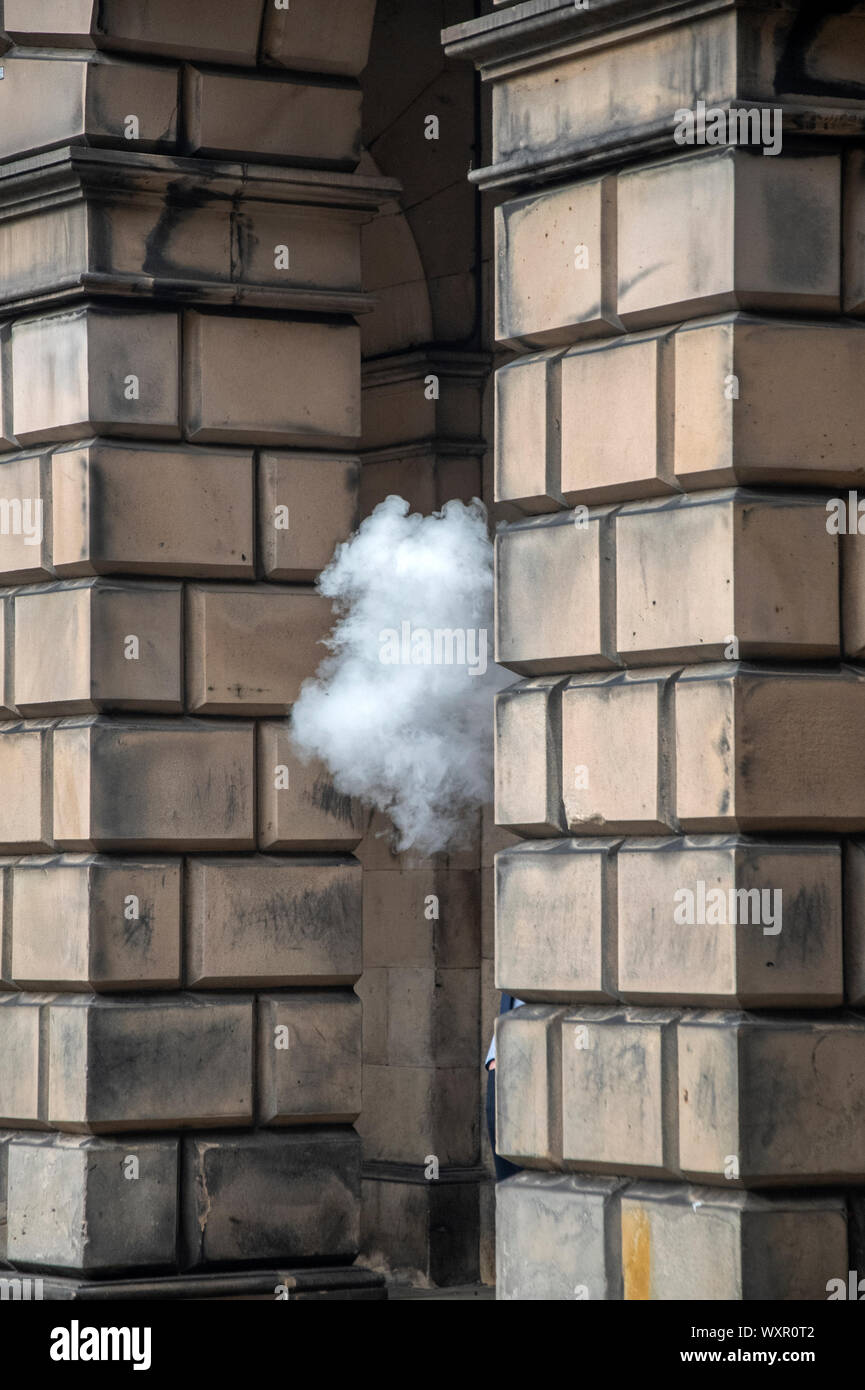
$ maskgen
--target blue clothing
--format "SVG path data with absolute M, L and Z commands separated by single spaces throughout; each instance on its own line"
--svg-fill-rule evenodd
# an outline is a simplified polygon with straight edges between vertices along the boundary
M 524 1002 L 512 995 L 503 992 L 499 1014 L 503 1014 L 514 1008 L 523 1006 Z M 494 1034 L 485 1061 L 485 1066 L 489 1071 L 489 1063 L 494 1060 L 496 1055 L 495 1044 L 495 1037 Z

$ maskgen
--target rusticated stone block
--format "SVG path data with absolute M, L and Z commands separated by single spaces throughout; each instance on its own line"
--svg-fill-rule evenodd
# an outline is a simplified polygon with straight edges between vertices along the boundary
M 865 475 L 859 445 L 865 426 L 865 400 L 859 387 L 865 361 L 865 333 L 860 325 L 842 321 L 806 323 L 762 320 L 736 313 L 719 321 L 682 326 L 672 337 L 675 366 L 674 461 L 676 480 L 685 488 L 720 487 L 737 483 L 827 486 L 857 483 Z
M 667 668 L 614 675 L 574 676 L 562 691 L 562 789 L 567 829 L 585 833 L 662 833 L 673 826 L 671 709 L 673 671 Z
M 16 1133 L 14 1130 L 0 1131 L 0 1268 L 7 1269 L 7 1199 L 9 1146 Z
M 313 579 L 330 562 L 339 543 L 348 539 L 357 524 L 360 467 L 357 459 L 334 456 L 293 453 L 263 453 L 259 467 L 259 536 L 264 573 L 269 580 L 305 581 Z
M 12 334 L 13 391 L 13 428 L 21 443 L 76 439 L 97 433 L 174 439 L 179 436 L 178 316 L 170 312 L 123 311 L 87 307 L 13 323 Z
M 0 329 L 0 454 L 16 449 L 17 443 L 12 432 L 11 347 L 11 326 L 6 322 Z
M 856 668 L 810 669 L 773 669 L 727 662 L 686 672 L 677 681 L 675 690 L 677 814 L 683 829 L 693 832 L 784 830 L 840 831 L 865 829 L 865 750 L 858 736 L 865 708 L 865 678 Z
M 180 860 L 126 860 L 113 857 L 65 855 L 21 860 L 13 867 L 11 977 L 21 989 L 93 990 L 100 991 L 176 987 L 180 982 L 181 866 Z
M 49 462 L 46 454 L 35 452 L 0 461 L 0 574 L 4 582 L 34 582 L 51 577 L 50 545 L 50 493 L 48 479 Z
M 199 1126 L 219 1128 L 251 1124 L 253 1109 L 253 1001 L 249 996 L 171 995 L 135 998 L 83 995 L 56 996 L 49 1009 L 47 1118 L 53 1128 L 80 1133 L 104 1133 Z
M 190 712 L 209 715 L 266 715 L 287 714 L 298 696 L 302 682 L 312 676 L 327 652 L 322 644 L 334 621 L 330 601 L 308 587 L 283 588 L 265 584 L 253 586 L 189 585 L 186 600 L 187 701 Z
M 286 1265 L 322 1258 L 349 1262 L 356 1254 L 359 1241 L 360 1174 L 360 1141 L 350 1128 L 276 1133 L 259 1132 L 215 1138 L 195 1135 L 184 1139 L 181 1202 L 184 1266 L 193 1267 L 252 1261 L 285 1261 Z
M 5 0 L 4 26 L 14 43 L 20 46 L 114 49 L 217 63 L 252 66 L 256 61 L 260 16 L 257 4 L 237 4 L 235 0 L 212 0 L 204 20 L 194 7 L 178 6 L 171 0 L 143 0 L 131 7 L 123 0 Z
M 245 722 L 132 720 L 98 717 L 62 720 L 54 735 L 54 840 L 66 849 L 141 849 L 234 850 L 254 848 L 253 799 L 254 725 Z
M 218 856 L 187 860 L 186 934 L 187 984 L 197 987 L 352 985 L 361 973 L 362 873 L 359 863 L 348 857 Z
M 542 677 L 518 683 L 499 693 L 495 701 L 495 824 L 525 836 L 546 836 L 559 834 L 564 830 L 559 753 L 561 737 L 561 691 L 564 681 L 553 677 Z
M 356 324 L 198 313 L 187 312 L 184 330 L 184 408 L 187 438 L 200 442 L 339 447 L 356 440 L 360 433 L 360 336 Z
M 825 504 L 820 499 L 736 490 L 624 505 L 616 515 L 616 558 L 617 650 L 622 661 L 634 665 L 674 661 L 719 660 L 723 657 L 814 660 L 838 657 L 840 646 L 837 538 L 827 533 Z
M 258 1040 L 258 1119 L 264 1125 L 351 1123 L 361 1110 L 361 1003 L 355 994 L 345 991 L 309 991 L 287 995 L 264 996 L 259 999 Z
M 589 1006 L 567 1014 L 561 1022 L 562 1108 L 563 1161 L 569 1168 L 587 1171 L 611 1171 L 624 1174 L 670 1176 L 678 1171 L 676 1111 L 676 1011 L 659 1009 L 635 1009 Z
M 481 904 L 477 871 L 429 867 L 400 870 L 381 870 L 364 867 L 363 880 L 364 922 L 364 969 L 384 967 L 457 969 L 477 966 L 480 949 L 479 920 Z
M 625 840 L 618 853 L 618 994 L 627 1001 L 641 1004 L 694 1003 L 723 1007 L 832 1007 L 842 1003 L 842 902 L 840 845 L 829 842 L 767 842 L 735 836 L 709 836 L 668 839 Z
M 66 144 L 109 144 L 139 151 L 172 151 L 176 148 L 178 111 L 178 72 L 176 67 L 119 61 L 94 55 L 84 59 L 62 54 L 32 56 L 19 52 L 7 57 L 0 96 L 0 159 L 8 159 L 48 147 Z
M 476 1164 L 478 1158 L 479 1066 L 454 1068 L 366 1064 L 363 1069 L 363 1103 L 356 1127 L 362 1139 L 365 1162 L 403 1162 L 427 1164 L 429 1155 L 437 1157 L 441 1166 L 452 1165 L 467 1166 Z
M 53 997 L 49 995 L 19 994 L 1 994 L 0 999 L 0 1055 L 3 1059 L 3 1066 L 0 1070 L 0 1125 L 29 1129 L 46 1129 L 46 1117 L 44 1111 L 44 1060 L 42 1044 L 47 1026 L 47 1008 Z
M 862 1155 L 865 1136 L 865 1019 L 855 1014 L 817 1018 L 695 1011 L 683 1015 L 678 1028 L 679 1127 L 681 1172 L 695 1181 L 743 1186 L 798 1186 L 863 1182 Z
M 625 1301 L 824 1301 L 828 1279 L 847 1270 L 847 1217 L 842 1196 L 762 1195 L 680 1185 L 640 1183 L 630 1187 L 621 1195 L 621 1223 L 623 1294 Z
M 522 999 L 607 1001 L 615 999 L 616 885 L 615 840 L 598 838 L 582 840 L 568 839 L 518 845 L 497 854 L 495 871 L 496 917 L 496 985 Z
M 498 1154 L 521 1166 L 532 1168 L 559 1169 L 562 1165 L 562 1023 L 566 1010 L 539 1004 L 526 1004 L 498 1017 L 495 1026 L 496 1054 L 496 1143 Z
M 619 330 L 606 262 L 615 220 L 615 182 L 611 179 L 595 179 L 507 202 L 496 209 L 497 282 L 496 287 L 496 339 L 514 346 L 538 346 L 564 344 L 580 337 L 605 335 Z
M 743 149 L 730 148 L 628 169 L 617 178 L 618 244 L 618 315 L 628 331 L 739 308 L 780 311 L 838 312 L 840 305 L 841 195 L 840 155 L 758 158 Z
M 252 579 L 254 572 L 253 489 L 253 454 L 233 450 L 174 449 L 142 443 L 134 447 L 97 441 L 55 450 L 50 461 L 53 508 L 53 561 L 57 574 L 67 576 L 122 573 Z M 0 558 L 10 543 L 0 535 Z M 0 487 L 4 480 L 5 466 L 0 466 Z
M 570 352 L 561 359 L 561 462 L 560 489 L 568 507 L 668 494 L 677 490 L 673 477 L 669 427 L 674 397 L 670 340 L 666 333 L 630 337 Z
M 597 508 L 588 513 L 561 513 L 551 519 L 539 518 L 518 522 L 499 532 L 496 539 L 496 661 L 519 673 L 529 675 L 585 669 L 608 668 L 616 665 L 612 590 L 615 560 L 611 509 Z
M 68 586 L 55 586 L 17 593 L 14 600 L 14 702 L 20 713 L 30 716 L 85 713 L 107 709 L 178 712 L 182 710 L 181 592 L 180 584 L 136 584 L 93 580 Z
M 22 853 L 37 852 L 50 847 L 52 842 L 49 746 L 55 723 L 46 721 L 0 723 L 0 784 L 5 789 L 0 812 L 0 847 L 7 851 Z
M 848 1003 L 855 1006 L 865 1005 L 865 846 L 861 841 L 849 840 L 844 843 L 844 905 L 843 909 L 844 929 L 844 977 L 845 997 Z
M 625 1184 L 617 1179 L 525 1171 L 496 1186 L 496 1295 L 499 1300 L 534 1301 L 621 1300 L 620 1200 Z
M 8 1240 L 10 1261 L 28 1268 L 49 1269 L 92 1276 L 117 1271 L 174 1266 L 177 1228 L 178 1140 L 171 1138 L 126 1141 L 72 1136 L 17 1137 L 9 1147 L 9 1207 Z
M 363 836 L 368 815 L 357 800 L 336 791 L 324 765 L 317 760 L 303 763 L 293 751 L 288 724 L 265 721 L 258 725 L 258 809 L 259 845 L 263 850 L 330 851 L 346 853 L 355 848 Z
M 182 77 L 185 120 L 185 152 L 199 156 L 251 159 L 352 170 L 360 158 L 361 91 L 358 86 L 298 80 L 294 77 L 272 77 L 239 75 L 186 66 Z
M 512 503 L 528 514 L 556 512 L 562 505 L 560 474 L 561 437 L 558 398 L 560 391 L 560 353 L 520 358 L 495 372 L 495 502 Z
M 375 12 L 375 0 L 310 0 L 295 0 L 289 8 L 276 9 L 272 3 L 266 7 L 262 35 L 262 62 L 289 69 L 357 76 L 366 65 Z

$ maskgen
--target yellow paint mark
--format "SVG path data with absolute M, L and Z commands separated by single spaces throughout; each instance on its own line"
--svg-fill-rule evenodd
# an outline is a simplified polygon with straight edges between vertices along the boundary
M 651 1241 L 649 1220 L 645 1210 L 628 1205 L 622 1212 L 622 1233 L 623 1295 L 625 1301 L 649 1301 L 651 1281 Z

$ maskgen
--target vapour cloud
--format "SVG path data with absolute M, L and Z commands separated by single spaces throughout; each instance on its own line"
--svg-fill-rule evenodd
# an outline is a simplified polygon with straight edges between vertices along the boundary
M 471 814 L 492 796 L 492 704 L 494 691 L 514 678 L 492 662 L 493 553 L 482 503 L 451 501 L 431 517 L 412 514 L 406 500 L 391 495 L 375 509 L 349 541 L 339 546 L 317 587 L 333 601 L 338 620 L 326 644 L 330 651 L 314 678 L 305 682 L 291 716 L 292 737 L 300 757 L 320 757 L 329 768 L 337 791 L 360 798 L 390 815 L 398 832 L 399 848 L 432 853 L 463 843 Z

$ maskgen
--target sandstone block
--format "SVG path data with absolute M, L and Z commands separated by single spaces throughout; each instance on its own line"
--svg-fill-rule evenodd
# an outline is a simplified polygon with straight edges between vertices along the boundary
M 843 1199 L 836 1196 L 765 1195 L 677 1185 L 648 1183 L 632 1185 L 621 1197 L 623 1296 L 626 1301 L 668 1300 L 755 1301 L 817 1301 L 825 1299 L 827 1279 L 847 1266 L 847 1221 Z
M 47 1128 L 44 1104 L 44 1071 L 45 1061 L 43 1044 L 47 1026 L 47 1009 L 51 995 L 15 994 L 1 994 L 0 999 L 0 1053 L 4 1060 L 0 1080 L 0 1125 L 26 1129 L 43 1129 Z
M 497 695 L 495 703 L 495 818 L 498 825 L 522 835 L 542 837 L 559 834 L 564 828 L 559 757 L 561 734 L 561 689 L 564 682 L 550 676 L 519 682 Z
M 83 995 L 58 996 L 51 1005 L 48 1035 L 48 1119 L 53 1128 L 75 1133 L 106 1133 L 138 1130 L 249 1125 L 252 1121 L 253 1029 L 253 1000 L 247 996 L 172 995 L 135 998 Z
M 192 8 L 178 7 L 170 0 L 142 0 L 132 8 L 122 0 L 5 0 L 4 26 L 11 39 L 19 46 L 40 48 L 111 49 L 251 67 L 256 61 L 260 17 L 257 5 L 238 5 L 232 0 L 217 0 L 209 7 L 205 25 Z
M 622 660 L 633 665 L 678 661 L 720 660 L 724 657 L 815 660 L 837 657 L 840 649 L 837 538 L 827 533 L 825 505 L 821 499 L 736 490 L 624 505 L 616 516 L 616 560 L 617 650 Z
M 635 1004 L 690 1003 L 722 1007 L 835 1007 L 843 1000 L 841 941 L 842 909 L 841 854 L 838 843 L 796 841 L 785 844 L 732 836 L 696 836 L 682 838 L 625 840 L 618 853 L 618 990 L 620 997 Z
M 173 439 L 179 436 L 178 319 L 175 313 L 131 312 L 88 307 L 16 322 L 12 330 L 13 395 L 13 423 L 16 436 L 23 444 L 57 440 L 71 440 L 98 433 Z
M 360 864 L 348 857 L 214 856 L 187 860 L 186 934 L 187 984 L 196 987 L 222 987 L 350 985 L 360 975 L 362 904 Z
M 328 851 L 347 853 L 357 846 L 364 834 L 367 814 L 355 799 L 337 792 L 324 765 L 317 760 L 303 763 L 293 751 L 288 724 L 265 721 L 258 726 L 258 807 L 259 845 L 263 850 Z
M 0 845 L 4 850 L 21 853 L 36 852 L 50 847 L 52 836 L 51 826 L 50 745 L 54 724 L 46 721 L 0 723 L 0 783 L 5 789 L 0 815 Z
M 357 459 L 335 456 L 269 452 L 262 454 L 259 470 L 259 541 L 265 576 L 270 580 L 306 581 L 315 578 L 333 558 L 337 545 L 348 538 L 357 525 L 360 467 Z
M 634 1009 L 590 1006 L 568 1013 L 561 1022 L 562 1108 L 563 1155 L 566 1166 L 583 1171 L 612 1171 L 624 1174 L 670 1176 L 678 1171 L 676 1108 L 676 1011 L 659 1009 Z
M 857 734 L 865 704 L 865 679 L 854 667 L 773 669 L 727 662 L 684 673 L 676 683 L 676 806 L 682 828 L 691 832 L 816 830 L 827 832 L 865 828 L 865 760 Z
M 428 867 L 419 869 L 381 870 L 364 867 L 363 880 L 364 920 L 364 969 L 376 967 L 429 968 L 435 966 L 448 969 L 476 966 L 479 956 L 480 894 L 477 871 Z
M 440 1297 L 448 1297 L 447 1288 L 479 1282 L 479 1243 L 482 1238 L 482 1196 L 492 1186 L 472 1174 L 459 1175 L 461 1180 L 433 1181 L 424 1178 L 422 1167 L 413 1175 L 408 1168 L 404 1179 L 369 1177 L 362 1180 L 361 1231 L 361 1263 L 374 1267 L 384 1250 L 397 1277 L 418 1278 L 418 1274 L 443 1291 Z
M 183 94 L 185 118 L 185 152 L 199 156 L 267 160 L 327 168 L 355 169 L 360 157 L 361 88 L 352 85 L 302 81 L 292 77 L 247 76 L 209 70 L 190 65 L 183 72 Z
M 496 1137 L 498 1154 L 526 1168 L 559 1169 L 562 1165 L 562 1022 L 567 1010 L 540 1004 L 526 1004 L 498 1017 L 495 1026 L 496 1050 Z
M 258 1119 L 264 1126 L 351 1123 L 361 1110 L 361 1002 L 349 991 L 310 991 L 301 993 L 260 997 L 258 1007 Z
M 308 587 L 281 588 L 275 585 L 237 586 L 195 584 L 188 587 L 186 601 L 187 702 L 190 712 L 205 715 L 268 715 L 287 714 L 300 692 L 303 681 L 312 676 L 327 652 L 322 644 L 334 621 L 330 601 Z
M 114 145 L 138 151 L 173 151 L 177 145 L 178 97 L 178 72 L 175 67 L 122 61 L 93 56 L 85 59 L 59 54 L 33 56 L 19 52 L 6 58 L 4 78 L 0 92 L 0 159 L 8 159 L 53 146 L 73 144 Z
M 360 333 L 355 324 L 218 315 L 187 311 L 184 335 L 184 408 L 187 438 L 199 442 L 338 447 L 351 443 L 360 435 Z
M 180 980 L 181 866 L 179 859 L 131 860 L 111 857 L 66 855 L 19 860 L 12 871 L 12 919 L 11 976 L 21 989 L 93 990 L 98 991 L 177 987 Z
M 254 727 L 246 722 L 132 720 L 98 717 L 63 720 L 54 735 L 54 840 L 65 849 L 228 850 L 250 849 L 254 846 L 253 801 Z
M 567 829 L 585 833 L 661 833 L 672 826 L 672 739 L 671 711 L 673 671 L 667 668 L 615 675 L 574 676 L 562 691 L 562 790 Z
M 477 969 L 441 969 L 410 967 L 391 967 L 387 973 L 387 1055 L 389 1060 L 399 1065 L 470 1066 L 477 1063 L 479 1048 L 479 973 Z
M 141 443 L 134 447 L 95 441 L 56 450 L 50 460 L 53 503 L 53 561 L 57 574 L 67 576 L 121 573 L 228 578 L 254 577 L 253 464 L 252 453 L 232 450 L 174 449 Z M 0 556 L 9 543 L 0 535 Z M 4 466 L 0 466 L 0 486 L 4 479 Z
M 589 512 L 561 513 L 550 519 L 540 518 L 514 523 L 496 537 L 496 661 L 526 675 L 609 667 L 617 664 L 614 646 L 612 589 L 615 558 L 611 509 L 600 507 Z
M 560 476 L 560 420 L 558 402 L 561 390 L 559 353 L 520 358 L 495 372 L 495 502 L 512 503 L 528 514 L 555 512 L 562 504 Z
M 276 10 L 272 5 L 266 8 L 262 33 L 262 61 L 267 64 L 290 69 L 357 76 L 366 65 L 375 11 L 375 0 L 297 0 L 289 9 Z
M 178 1142 L 172 1138 L 130 1141 L 62 1136 L 18 1138 L 9 1146 L 9 1259 L 27 1268 L 50 1269 L 85 1275 L 172 1266 L 175 1261 L 177 1218 Z
M 21 454 L 0 463 L 0 574 L 4 582 L 33 582 L 51 578 L 49 462 L 46 453 Z
M 618 1179 L 525 1171 L 496 1186 L 496 1295 L 499 1300 L 533 1301 L 616 1300 L 621 1299 L 620 1204 L 624 1184 Z
M 479 1070 L 477 1066 L 455 1068 L 366 1064 L 363 1070 L 363 1106 L 355 1126 L 362 1139 L 365 1161 L 426 1164 L 430 1155 L 437 1157 L 440 1165 L 471 1166 L 476 1164 L 478 1156 Z
M 627 331 L 738 308 L 779 311 L 838 312 L 840 305 L 841 193 L 839 155 L 757 158 L 742 149 L 730 148 L 626 170 L 617 179 L 618 241 L 618 314 Z
M 865 1096 L 862 1079 L 865 1050 L 865 1020 L 855 1014 L 817 1018 L 693 1011 L 683 1015 L 678 1031 L 680 1168 L 687 1177 L 712 1184 L 761 1187 L 861 1183 Z
M 25 715 L 74 714 L 110 709 L 180 712 L 182 708 L 181 592 L 180 584 L 130 584 L 100 580 L 17 593 L 14 602 L 14 700 L 19 711 Z
M 556 840 L 521 844 L 497 854 L 495 867 L 496 985 L 523 1000 L 565 1001 L 575 999 L 600 1002 L 615 999 L 616 886 L 615 839 Z
M 352 1260 L 359 1242 L 360 1142 L 352 1131 L 334 1129 L 221 1136 L 216 1143 L 212 1137 L 195 1135 L 184 1139 L 181 1202 L 184 1265 L 188 1267 L 284 1260 L 287 1265 L 325 1258 L 342 1262 Z

